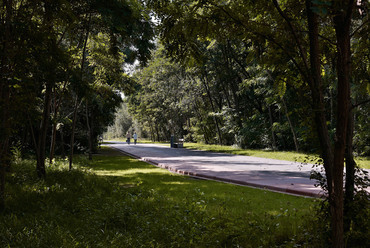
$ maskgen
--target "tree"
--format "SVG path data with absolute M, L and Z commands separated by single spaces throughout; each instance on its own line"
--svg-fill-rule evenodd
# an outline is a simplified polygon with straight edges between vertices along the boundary
M 45 159 L 49 144 L 46 139 L 50 131 L 52 135 L 50 150 L 52 161 L 56 145 L 58 125 L 65 124 L 64 129 L 68 129 L 68 121 L 59 122 L 61 119 L 66 120 L 71 117 L 71 110 L 75 120 L 80 119 L 78 108 L 82 99 L 96 103 L 91 107 L 87 104 L 84 113 L 86 125 L 90 127 L 89 137 L 91 141 L 105 129 L 101 125 L 108 125 L 112 120 L 112 112 L 120 101 L 116 90 L 130 90 L 130 80 L 123 72 L 122 63 L 132 63 L 137 59 L 144 64 L 149 57 L 153 44 L 153 30 L 149 16 L 139 1 L 126 1 L 112 0 L 103 2 L 94 0 L 90 1 L 81 0 L 77 1 L 29 1 L 7 0 L 0 3 L 0 33 L 0 53 L 1 57 L 0 64 L 0 111 L 1 115 L 0 134 L 0 208 L 4 205 L 5 170 L 10 165 L 10 147 L 19 141 L 24 142 L 21 146 L 30 148 L 32 143 L 37 159 L 36 171 L 39 177 L 45 177 Z M 92 50 L 87 50 L 88 46 L 95 38 L 95 42 L 106 42 L 106 49 L 101 53 L 104 59 L 92 61 Z M 100 85 L 91 88 L 88 82 L 99 78 Z M 93 75 L 98 67 L 106 69 L 98 76 Z M 95 106 L 109 109 L 109 111 L 96 111 Z M 73 97 L 73 107 L 64 105 Z M 108 38 L 103 41 L 98 41 L 97 37 L 103 36 Z M 52 118 L 53 124 L 52 130 L 49 125 Z M 74 139 L 72 138 L 71 151 L 74 146 Z M 91 127 L 92 121 L 98 124 Z M 24 138 L 19 140 L 20 136 L 33 138 Z M 67 114 L 62 116 L 58 112 Z M 60 93 L 57 98 L 58 88 Z M 86 89 L 92 89 L 92 93 Z M 64 134 L 60 137 L 65 138 Z
M 323 159 L 328 185 L 329 200 L 331 208 L 332 239 L 334 247 L 343 247 L 344 242 L 343 229 L 343 173 L 345 149 L 346 148 L 350 99 L 351 61 L 351 30 L 359 32 L 365 28 L 366 19 L 354 21 L 353 13 L 356 8 L 355 1 L 351 0 L 319 1 L 250 1 L 184 1 L 148 1 L 157 13 L 161 21 L 161 37 L 170 55 L 178 58 L 201 57 L 198 43 L 199 39 L 219 39 L 226 35 L 243 40 L 251 40 L 262 49 L 263 57 L 274 57 L 271 61 L 259 59 L 259 63 L 278 69 L 286 69 L 298 71 L 301 83 L 297 86 L 303 89 L 309 87 L 311 102 L 310 107 L 313 113 L 317 135 L 320 142 L 320 151 Z M 324 98 L 327 85 L 322 84 L 322 66 L 326 58 L 326 53 L 336 57 L 335 79 L 337 83 L 331 86 L 336 90 L 338 98 L 334 100 L 336 108 L 335 125 L 335 139 L 331 138 L 327 125 L 326 106 Z

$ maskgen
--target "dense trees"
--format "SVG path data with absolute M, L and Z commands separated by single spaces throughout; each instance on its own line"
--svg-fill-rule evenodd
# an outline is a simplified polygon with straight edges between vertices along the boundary
M 0 181 L 0 206 L 4 204 L 4 176 L 10 164 L 10 147 L 17 145 L 33 151 L 37 160 L 36 170 L 40 178 L 45 176 L 45 158 L 48 152 L 52 164 L 55 152 L 65 155 L 68 150 L 71 169 L 74 148 L 89 152 L 90 159 L 98 137 L 113 120 L 115 108 L 121 103 L 120 92 L 131 93 L 128 100 L 130 110 L 153 140 L 168 140 L 171 135 L 182 136 L 189 140 L 231 145 L 236 144 L 243 147 L 309 151 L 320 153 L 323 160 L 331 210 L 333 246 L 341 247 L 344 242 L 343 231 L 354 227 L 351 206 L 355 193 L 356 165 L 353 159 L 353 152 L 369 155 L 369 127 L 369 18 L 366 1 L 343 0 L 321 1 L 312 0 L 298 1 L 262 1 L 170 0 L 125 1 L 121 0 L 33 1 L 3 0 L 0 7 Z M 158 20 L 159 41 L 158 48 L 148 66 L 135 74 L 136 83 L 123 71 L 123 65 L 138 60 L 145 63 L 149 57 L 153 34 L 150 17 L 143 5 L 152 9 Z M 120 121 L 117 125 L 130 129 L 133 123 Z M 345 188 L 343 178 L 344 162 L 346 163 Z M 344 222 L 343 211 L 349 218 Z
M 10 147 L 15 145 L 33 151 L 37 159 L 37 172 L 40 177 L 45 177 L 45 157 L 50 150 L 50 162 L 52 162 L 55 152 L 65 155 L 67 149 L 72 153 L 75 148 L 91 153 L 98 137 L 113 120 L 115 109 L 121 101 L 120 91 L 129 91 L 133 81 L 123 71 L 123 63 L 131 63 L 137 59 L 144 63 L 149 58 L 153 32 L 149 17 L 138 1 L 121 1 L 117 0 L 101 1 L 27 1 L 3 0 L 0 9 L 0 68 L 1 72 L 0 99 L 1 124 L 0 131 L 1 205 L 4 205 L 4 175 L 10 163 Z
M 188 0 L 164 1 L 147 1 L 157 14 L 160 21 L 160 36 L 166 51 L 172 58 L 187 66 L 186 74 L 177 79 L 177 86 L 190 79 L 199 96 L 195 93 L 190 107 L 192 115 L 189 122 L 183 122 L 182 127 L 191 124 L 186 132 L 179 127 L 181 135 L 199 136 L 203 134 L 203 141 L 224 144 L 236 144 L 253 147 L 256 143 L 270 148 L 303 149 L 316 148 L 315 152 L 320 153 L 323 160 L 331 209 L 332 236 L 333 246 L 342 247 L 344 243 L 343 234 L 343 213 L 344 191 L 346 192 L 346 204 L 352 201 L 354 193 L 355 164 L 353 158 L 353 130 L 361 130 L 364 124 L 363 119 L 368 117 L 368 84 L 369 66 L 359 62 L 359 58 L 367 64 L 369 57 L 368 49 L 363 46 L 368 43 L 369 17 L 365 15 L 366 1 L 341 0 L 331 1 L 192 1 Z M 162 100 L 153 107 L 151 101 L 146 105 L 151 110 L 168 111 L 167 107 Z M 346 184 L 344 189 L 343 170 L 346 157 Z M 357 151 L 361 153 L 367 150 L 366 146 L 356 147 Z M 366 134 L 360 140 L 359 144 L 367 140 Z M 157 123 L 156 129 L 162 129 L 162 123 Z M 351 213 L 346 205 L 346 215 Z M 165 78 L 164 85 L 170 81 Z M 187 97 L 183 96 L 178 102 Z M 352 60 L 358 61 L 355 65 Z

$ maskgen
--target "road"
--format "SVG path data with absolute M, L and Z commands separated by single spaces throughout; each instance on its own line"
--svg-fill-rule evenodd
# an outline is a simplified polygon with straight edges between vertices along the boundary
M 323 195 L 321 188 L 315 187 L 317 180 L 310 180 L 310 174 L 313 165 L 294 162 L 246 156 L 207 152 L 205 151 L 171 148 L 167 146 L 152 144 L 145 144 L 129 145 L 124 142 L 110 142 L 107 145 L 115 148 L 131 156 L 148 162 L 176 173 L 237 184 L 249 186 L 286 193 L 304 196 L 315 197 L 319 197 Z

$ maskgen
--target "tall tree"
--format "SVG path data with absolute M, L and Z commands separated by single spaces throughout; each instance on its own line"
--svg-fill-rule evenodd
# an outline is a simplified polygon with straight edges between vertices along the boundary
M 344 242 L 343 227 L 343 173 L 349 111 L 351 68 L 351 30 L 358 32 L 365 27 L 366 19 L 353 23 L 353 12 L 356 7 L 354 0 L 314 1 L 228 1 L 192 1 L 148 1 L 158 14 L 161 21 L 161 36 L 170 54 L 180 58 L 192 56 L 199 57 L 200 48 L 196 45 L 198 40 L 211 38 L 220 39 L 224 34 L 243 40 L 251 40 L 255 43 L 262 45 L 264 56 L 275 56 L 276 60 L 258 60 L 263 63 L 276 68 L 290 68 L 299 72 L 299 76 L 302 82 L 299 87 L 308 87 L 310 91 L 311 106 L 314 117 L 316 130 L 320 143 L 320 151 L 323 159 L 328 185 L 329 200 L 331 208 L 332 239 L 334 247 L 343 247 Z M 335 126 L 335 138 L 331 139 L 327 124 L 325 97 L 325 86 L 322 80 L 322 67 L 327 51 L 334 53 L 337 59 L 335 71 L 337 83 L 331 86 L 335 88 L 338 97 L 335 101 L 336 111 Z

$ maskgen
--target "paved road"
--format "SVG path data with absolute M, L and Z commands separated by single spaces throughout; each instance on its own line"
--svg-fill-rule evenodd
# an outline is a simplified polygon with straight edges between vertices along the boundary
M 150 144 L 145 144 L 129 145 L 124 142 L 110 142 L 108 145 L 117 149 L 127 154 L 151 163 L 174 172 L 182 174 L 244 185 L 267 189 L 281 192 L 306 196 L 318 197 L 323 194 L 320 188 L 314 186 L 317 181 L 309 179 L 312 165 L 293 162 L 270 159 L 246 156 L 216 153 L 194 150 L 169 148 L 165 146 Z

